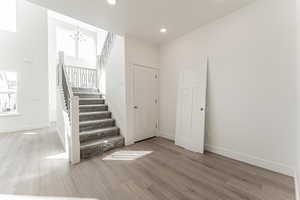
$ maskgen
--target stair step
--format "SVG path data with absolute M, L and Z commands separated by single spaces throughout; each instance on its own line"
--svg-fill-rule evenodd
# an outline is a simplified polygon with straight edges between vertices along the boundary
M 119 128 L 117 127 L 109 127 L 107 128 L 97 129 L 89 131 L 84 131 L 80 133 L 80 142 L 85 142 L 91 140 L 102 139 L 107 137 L 111 137 L 118 136 L 119 134 Z
M 80 112 L 91 112 L 102 111 L 106 111 L 108 110 L 108 106 L 105 104 L 93 104 L 89 105 L 80 105 L 79 108 Z
M 93 130 L 102 128 L 111 127 L 115 126 L 115 120 L 113 119 L 102 119 L 100 120 L 95 120 L 85 121 L 81 121 L 80 124 L 79 122 L 80 132 Z
M 102 98 L 80 98 L 79 101 L 79 105 L 83 105 L 96 104 L 104 104 L 105 102 L 106 101 Z
M 79 118 L 80 121 L 95 120 L 100 119 L 111 118 L 111 112 L 107 111 L 97 111 L 95 112 L 81 112 Z
M 99 90 L 96 88 L 81 88 L 73 87 L 72 90 L 74 92 L 86 92 L 99 93 Z
M 95 140 L 81 143 L 80 150 L 80 155 L 81 159 L 86 159 L 91 157 L 94 156 L 103 154 L 105 152 L 115 148 L 122 147 L 124 146 L 124 139 L 121 135 L 117 136 L 111 137 Z
M 86 92 L 74 92 L 72 93 L 76 96 L 79 96 L 81 98 L 102 98 L 102 95 L 100 93 Z

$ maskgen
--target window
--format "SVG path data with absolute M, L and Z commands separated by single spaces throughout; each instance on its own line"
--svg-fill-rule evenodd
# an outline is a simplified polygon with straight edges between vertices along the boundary
M 15 32 L 16 32 L 16 0 L 0 0 L 0 30 Z
M 87 34 L 85 34 L 82 40 L 79 40 L 78 47 L 78 58 L 90 63 L 96 63 L 96 48 L 97 50 L 95 38 Z
M 57 52 L 62 51 L 64 52 L 68 62 L 72 64 L 76 65 L 92 66 L 96 66 L 97 38 L 97 34 L 87 30 L 78 27 L 74 27 L 70 25 L 66 26 L 57 26 L 56 31 L 56 40 Z
M 0 115 L 3 114 L 12 114 L 17 113 L 17 73 L 15 72 L 6 72 L 0 71 Z
M 64 52 L 66 56 L 75 57 L 76 57 L 76 44 L 74 40 L 74 39 L 70 36 L 74 34 L 74 31 L 70 29 L 59 27 L 56 31 L 56 41 L 57 49 L 58 51 L 62 51 Z

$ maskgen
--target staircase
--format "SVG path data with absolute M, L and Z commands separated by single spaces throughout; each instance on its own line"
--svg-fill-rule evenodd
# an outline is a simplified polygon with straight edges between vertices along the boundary
M 64 52 L 59 52 L 59 62 L 57 68 L 57 110 L 56 115 L 58 132 L 66 150 L 68 153 L 68 157 L 71 164 L 77 164 L 83 159 L 87 159 L 113 149 L 124 146 L 124 138 L 120 133 L 120 129 L 116 126 L 116 122 L 112 117 L 112 113 L 110 112 L 103 96 L 100 91 L 105 90 L 102 75 L 105 71 L 105 69 L 115 37 L 114 33 L 108 33 L 102 48 L 101 55 L 97 55 L 97 63 L 95 68 L 67 65 L 65 62 L 65 57 Z
M 100 155 L 107 151 L 120 147 L 124 146 L 124 137 L 120 135 L 120 130 L 115 124 L 115 120 L 111 118 L 113 117 L 107 106 L 104 99 L 97 89 L 81 88 L 72 88 L 73 95 L 79 97 L 79 126 L 80 148 L 80 159 L 87 159 L 97 155 Z

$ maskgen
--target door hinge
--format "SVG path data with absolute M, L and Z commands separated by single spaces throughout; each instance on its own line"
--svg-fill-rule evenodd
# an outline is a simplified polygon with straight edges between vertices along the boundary
M 155 73 L 155 79 L 159 78 L 158 77 L 157 73 L 156 75 Z
M 157 120 L 156 125 L 156 129 L 158 129 L 159 125 Z
M 159 103 L 158 102 L 157 98 L 156 100 L 155 98 L 155 104 Z

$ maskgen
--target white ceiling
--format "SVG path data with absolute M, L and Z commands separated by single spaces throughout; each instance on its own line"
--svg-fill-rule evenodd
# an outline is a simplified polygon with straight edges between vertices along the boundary
M 200 26 L 223 16 L 246 5 L 255 0 L 119 0 L 117 6 L 111 6 L 107 4 L 106 0 L 28 0 L 45 7 L 101 28 L 121 34 L 127 34 L 135 36 L 139 38 L 147 40 L 154 43 L 160 43 L 171 40 L 195 29 Z M 159 31 L 161 27 L 166 27 L 168 30 L 167 34 L 161 34 Z

